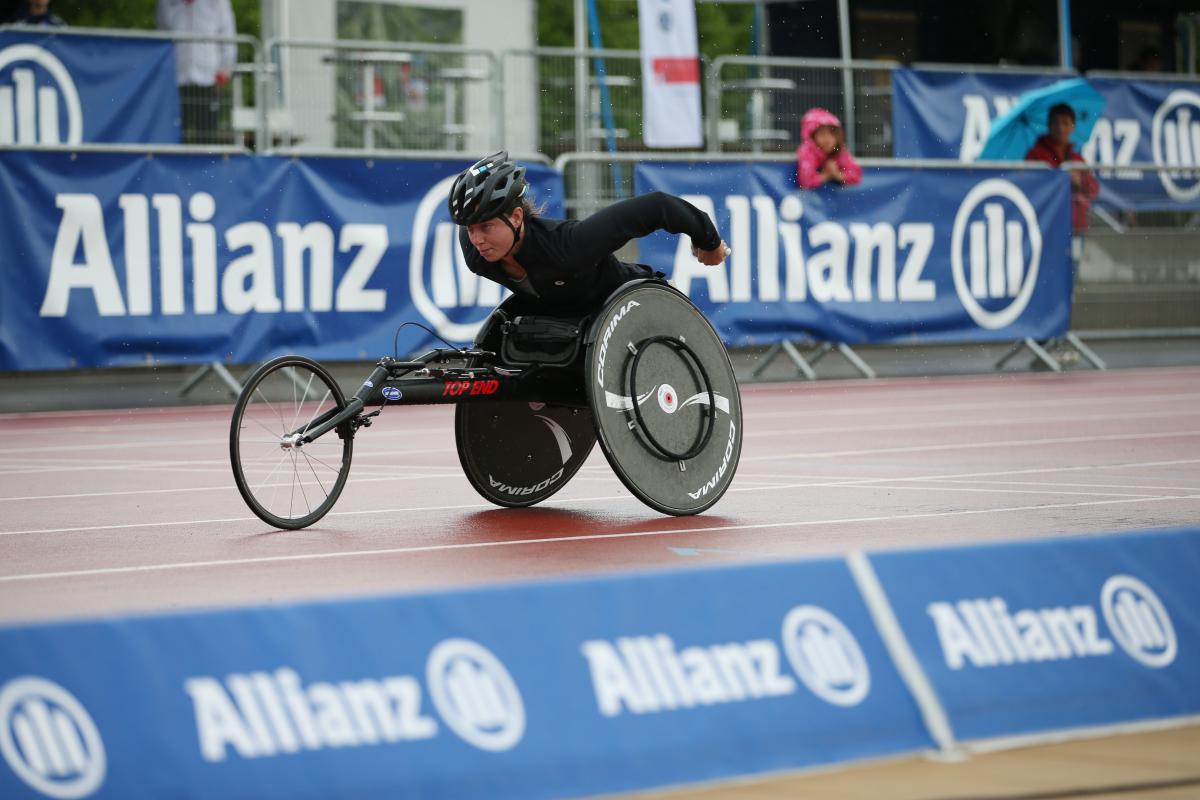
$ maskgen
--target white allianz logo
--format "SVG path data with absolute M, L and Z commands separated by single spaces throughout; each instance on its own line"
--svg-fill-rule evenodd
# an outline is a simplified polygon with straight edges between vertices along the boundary
M 438 644 L 431 653 L 427 662 L 426 678 L 432 700 L 444 722 L 465 741 L 481 749 L 496 752 L 506 751 L 517 745 L 524 735 L 526 720 L 522 697 L 513 679 L 501 661 L 487 649 L 475 642 L 464 639 L 449 639 Z
M 472 341 L 490 312 L 507 292 L 499 284 L 476 275 L 469 270 L 458 242 L 458 227 L 447 217 L 446 200 L 456 175 L 450 175 L 433 185 L 419 203 L 413 222 L 409 269 L 410 294 L 417 309 L 442 337 L 451 341 Z
M 16 44 L 0 50 L 0 145 L 75 144 L 82 142 L 83 130 L 83 114 L 77 89 L 67 69 L 57 57 L 39 46 L 28 44 Z M 38 75 L 44 71 L 52 82 L 39 85 Z M 65 109 L 65 137 L 60 112 Z
M 580 648 L 588 663 L 599 713 L 610 718 L 626 713 L 640 715 L 793 695 L 800 689 L 796 677 L 816 696 L 831 704 L 848 707 L 860 704 L 870 691 L 870 674 L 865 657 L 854 636 L 836 616 L 817 606 L 797 606 L 788 612 L 781 627 L 781 646 L 770 638 L 681 647 L 668 635 L 664 633 L 585 641 Z
M 1113 575 L 1101 587 L 1100 614 L 1089 604 L 1036 608 L 1010 609 L 1003 597 L 987 597 L 932 603 L 926 609 L 935 627 L 947 667 L 956 671 L 968 666 L 982 668 L 1107 656 L 1114 652 L 1113 640 L 1133 659 L 1146 667 L 1161 668 L 1172 664 L 1177 653 L 1177 639 L 1171 619 L 1160 599 L 1143 581 L 1128 575 Z M 1102 618 L 1112 638 L 1106 637 L 1100 623 Z
M 1200 196 L 1200 95 L 1193 91 L 1181 89 L 1171 92 L 1155 113 L 1152 122 L 1151 138 L 1152 156 L 1155 164 L 1181 169 L 1160 171 L 1159 176 L 1164 188 L 1171 197 L 1179 201 L 1190 201 Z
M 1101 610 L 1107 626 L 1120 647 L 1132 658 L 1147 667 L 1158 668 L 1168 666 L 1174 661 L 1178 648 L 1175 630 L 1163 603 L 1148 585 L 1133 576 L 1117 575 L 1109 578 L 1103 586 L 1101 594 Z
M 189 678 L 183 685 L 192 702 L 201 757 L 210 762 L 223 762 L 232 754 L 244 759 L 260 759 L 301 752 L 423 741 L 435 738 L 440 730 L 436 718 L 427 712 L 421 680 L 411 675 L 392 675 L 379 678 L 306 682 L 292 667 L 281 667 L 271 672 L 234 673 L 224 677 L 200 676 Z M 493 752 L 511 749 L 521 741 L 525 730 L 525 712 L 520 692 L 504 665 L 485 647 L 466 639 L 448 639 L 434 647 L 426 662 L 427 691 L 443 723 L 470 745 Z
M 951 245 L 951 266 L 956 292 L 969 315 L 982 327 L 993 330 L 1003 328 L 1013 323 L 1027 307 L 1036 286 L 1042 250 L 1041 233 L 1033 206 L 1023 192 L 1007 179 L 987 179 L 974 186 L 961 203 L 954 221 Z M 1007 211 L 1014 207 L 1018 217 L 1012 218 Z
M 49 797 L 65 800 L 85 797 L 96 791 L 104 781 L 107 766 L 105 749 L 97 728 L 87 711 L 76 698 L 56 683 L 36 676 L 24 676 L 10 680 L 0 690 L 0 755 L 18 777 L 36 791 Z

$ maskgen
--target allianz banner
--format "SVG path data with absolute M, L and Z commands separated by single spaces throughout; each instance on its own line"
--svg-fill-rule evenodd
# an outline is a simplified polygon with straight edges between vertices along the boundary
M 400 322 L 417 322 L 453 342 L 470 342 L 479 325 L 501 298 L 501 288 L 468 272 L 445 203 L 451 181 L 468 162 L 201 156 L 138 156 L 121 154 L 0 152 L 0 204 L 11 211 L 0 222 L 0 370 L 31 370 L 144 363 L 148 361 L 250 363 L 292 351 L 327 360 L 373 359 L 392 352 L 393 336 Z M 562 176 L 547 167 L 529 165 L 532 194 L 553 215 L 562 213 Z M 410 325 L 398 340 L 402 355 L 432 345 L 435 336 Z
M 933 746 L 844 562 L 829 560 L 528 584 L 461 592 L 0 629 L 0 797 L 204 797 L 208 798 L 385 797 L 544 798 L 598 795 L 925 750 Z
M 638 193 L 659 190 L 682 196 L 709 214 L 732 249 L 732 256 L 719 267 L 702 266 L 692 255 L 687 237 L 658 233 L 641 241 L 641 261 L 663 270 L 708 315 L 727 344 L 765 344 L 802 336 L 848 343 L 919 341 L 1001 341 L 1058 336 L 1068 329 L 1072 287 L 1068 177 L 1055 170 L 870 169 L 859 187 L 798 191 L 792 164 L 641 162 L 634 171 Z
M 1200 83 L 1114 78 L 1089 78 L 1090 83 L 1106 100 L 1105 111 L 1080 154 L 1096 167 L 1102 190 L 1097 202 L 1114 208 L 1136 210 L 1200 209 L 1200 88 Z M 999 72 L 956 73 L 900 69 L 893 73 L 893 111 L 894 155 L 898 158 L 948 158 L 974 162 L 984 147 L 992 121 L 1009 110 L 1022 93 L 1054 83 L 1064 75 L 1011 74 Z M 1121 168 L 1132 163 L 1154 164 L 1180 168 L 1152 172 Z
M 1200 714 L 1200 708 L 1200 529 L 996 544 L 969 548 L 870 554 L 870 560 L 914 652 L 940 698 L 958 739 L 972 740 Z
M 113 37 L 82 35 L 49 35 L 0 29 L 0 145 L 107 143 L 180 143 L 178 90 L 176 86 L 174 48 L 170 41 L 150 38 Z

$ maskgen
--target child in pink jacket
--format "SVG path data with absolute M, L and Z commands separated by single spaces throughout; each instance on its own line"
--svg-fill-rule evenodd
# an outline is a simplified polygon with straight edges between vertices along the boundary
M 844 185 L 858 185 L 862 178 L 862 170 L 845 146 L 844 134 L 839 119 L 829 111 L 820 107 L 811 109 L 804 114 L 801 124 L 802 142 L 797 151 L 798 166 L 797 182 L 804 189 L 816 189 L 829 180 Z

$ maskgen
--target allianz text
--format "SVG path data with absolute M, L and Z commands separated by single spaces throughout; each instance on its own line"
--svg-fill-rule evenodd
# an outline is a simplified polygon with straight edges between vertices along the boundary
M 53 246 L 48 281 L 39 314 L 44 317 L 66 317 L 72 302 L 92 302 L 101 316 L 132 316 L 230 313 L 234 314 L 321 311 L 383 312 L 387 304 L 386 290 L 366 288 L 390 245 L 386 225 L 345 223 L 336 229 L 323 222 L 277 222 L 273 229 L 258 221 L 242 221 L 223 230 L 223 244 L 230 257 L 222 269 L 218 264 L 218 230 L 210 223 L 216 212 L 215 199 L 204 191 L 187 197 L 188 222 L 183 217 L 184 198 L 174 194 L 121 194 L 118 199 L 122 221 L 123 252 L 114 252 L 100 198 L 92 194 L 57 194 L 55 203 L 62 213 Z M 282 287 L 277 286 L 275 256 L 277 236 L 282 252 Z M 335 249 L 348 264 L 339 264 L 335 283 Z M 152 216 L 157 230 L 157 243 L 151 241 Z M 191 270 L 185 273 L 185 235 L 188 241 L 187 259 Z M 116 264 L 123 264 L 123 281 L 119 280 Z

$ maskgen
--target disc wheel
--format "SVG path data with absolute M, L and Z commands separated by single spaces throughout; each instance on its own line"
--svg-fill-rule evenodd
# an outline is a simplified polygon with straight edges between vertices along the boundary
M 704 315 L 680 292 L 654 281 L 631 282 L 612 295 L 591 329 L 585 378 L 601 447 L 618 478 L 639 499 L 659 512 L 677 516 L 699 514 L 714 505 L 731 485 L 741 455 L 742 414 L 738 384 L 723 343 Z
M 346 408 L 345 395 L 328 371 L 313 360 L 299 356 L 282 356 L 264 364 L 246 381 L 234 408 L 230 433 L 230 454 L 233 473 L 239 491 L 252 512 L 266 523 L 282 529 L 301 529 L 321 520 L 338 499 L 349 473 L 353 448 L 353 435 L 348 425 L 331 431 L 305 445 L 297 440 L 325 413 Z

